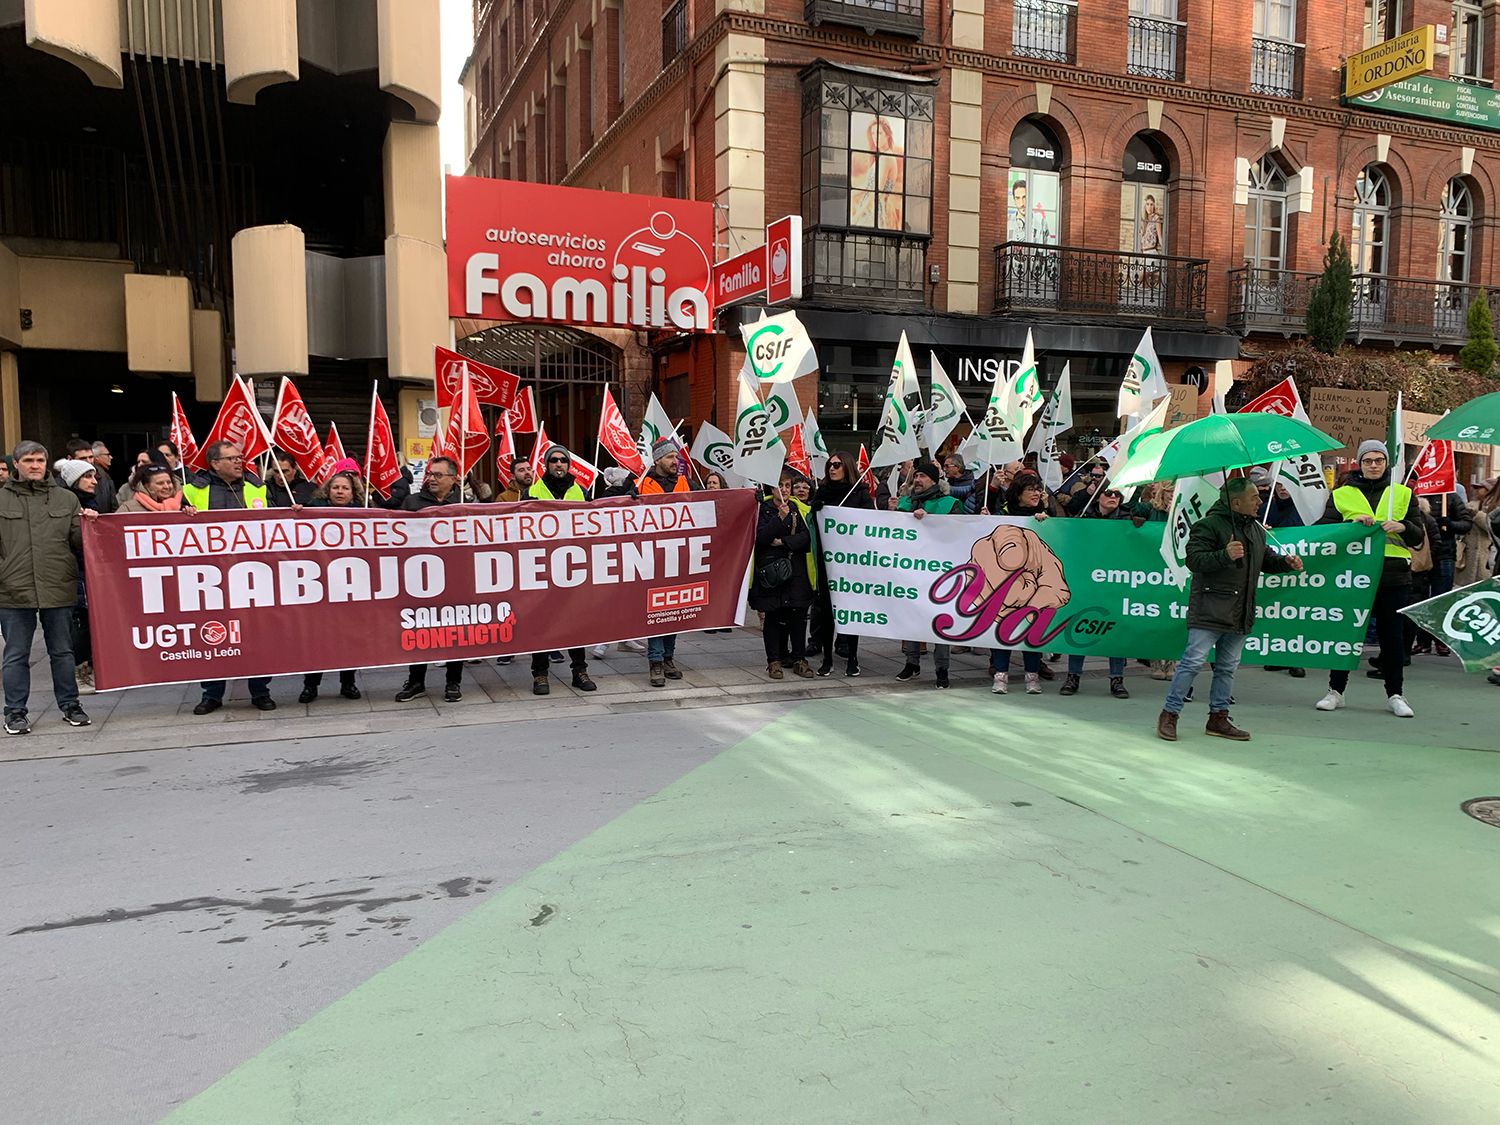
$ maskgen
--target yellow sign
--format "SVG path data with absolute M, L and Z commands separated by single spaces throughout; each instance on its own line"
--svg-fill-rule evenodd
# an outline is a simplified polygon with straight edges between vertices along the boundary
M 1433 69 L 1435 27 L 1428 24 L 1345 58 L 1343 97 L 1350 98 L 1407 79 L 1428 73 Z

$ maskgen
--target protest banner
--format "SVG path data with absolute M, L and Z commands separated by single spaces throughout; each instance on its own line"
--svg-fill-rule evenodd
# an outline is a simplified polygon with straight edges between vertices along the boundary
M 1151 659 L 1176 659 L 1185 646 L 1188 590 L 1179 588 L 1161 556 L 1161 524 L 1062 519 L 1043 521 L 981 516 L 912 518 L 910 514 L 831 508 L 820 513 L 816 528 L 825 553 L 835 622 L 838 631 L 894 639 Z M 1275 532 L 1272 547 L 1301 557 L 1305 572 L 1260 577 L 1256 626 L 1245 643 L 1244 662 L 1352 669 L 1357 665 L 1383 559 L 1369 529 L 1351 523 Z
M 1500 578 L 1490 578 L 1402 609 L 1403 614 L 1450 648 L 1468 672 L 1485 672 L 1500 665 Z
M 357 508 L 110 515 L 85 524 L 84 540 L 97 685 L 100 689 L 296 673 L 521 654 L 739 624 L 756 522 L 756 499 L 748 490 L 724 490 L 683 497 L 616 498 L 584 505 L 548 501 L 444 507 L 409 513 Z
M 1323 455 L 1339 462 L 1354 462 L 1357 446 L 1366 439 L 1386 440 L 1391 397 L 1387 391 L 1350 390 L 1325 387 L 1313 387 L 1307 405 L 1307 411 L 1313 425 L 1343 443 L 1343 448 Z

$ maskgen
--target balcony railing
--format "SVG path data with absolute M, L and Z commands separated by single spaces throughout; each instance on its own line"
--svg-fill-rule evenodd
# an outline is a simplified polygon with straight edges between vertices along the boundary
M 1180 21 L 1159 19 L 1130 15 L 1127 22 L 1127 72 L 1134 75 L 1180 82 L 1183 77 L 1183 48 L 1185 41 L 1184 26 Z
M 1275 97 L 1300 98 L 1302 93 L 1303 45 L 1278 40 L 1255 37 L 1252 41 L 1250 92 Z
M 1009 242 L 995 247 L 995 314 L 1037 313 L 1200 324 L 1205 320 L 1208 261 L 1199 259 Z
M 676 0 L 662 15 L 662 48 L 661 65 L 665 67 L 673 61 L 687 46 L 688 33 L 687 18 L 687 0 Z
M 1016 56 L 1068 63 L 1075 62 L 1075 24 L 1076 4 L 1057 0 L 1014 0 L 1012 51 Z
M 809 24 L 833 23 L 860 28 L 868 34 L 883 32 L 920 39 L 923 29 L 923 0 L 805 0 L 805 18 Z
M 919 307 L 924 304 L 924 276 L 927 239 L 895 234 L 859 232 L 813 228 L 805 236 L 805 286 L 811 295 L 837 299 L 844 298 L 860 304 Z
M 1500 289 L 1468 284 L 1360 274 L 1354 277 L 1349 337 L 1354 340 L 1375 339 L 1436 345 L 1462 343 L 1467 337 L 1467 313 L 1476 293 L 1484 288 L 1491 303 L 1500 298 Z M 1315 273 L 1245 266 L 1230 272 L 1229 329 L 1243 333 L 1260 331 L 1294 335 L 1304 332 L 1309 299 L 1320 275 Z

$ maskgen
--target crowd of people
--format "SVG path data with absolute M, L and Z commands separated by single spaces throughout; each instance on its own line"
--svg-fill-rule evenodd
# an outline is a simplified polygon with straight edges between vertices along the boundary
M 490 499 L 487 487 L 459 480 L 458 465 L 440 456 L 427 464 L 420 485 L 408 470 L 387 497 L 367 497 L 358 464 L 344 459 L 320 486 L 303 476 L 292 457 L 276 450 L 272 470 L 262 479 L 233 443 L 215 441 L 204 450 L 205 469 L 188 473 L 172 441 L 138 453 L 127 481 L 117 489 L 106 444 L 73 439 L 55 462 L 40 443 L 23 440 L 0 464 L 0 628 L 4 635 L 4 730 L 11 735 L 29 731 L 30 653 L 37 625 L 41 624 L 59 713 L 71 727 L 91 724 L 79 698 L 94 691 L 80 522 L 116 512 L 150 514 L 271 508 L 317 509 L 372 506 L 409 511 Z M 977 478 L 958 457 L 903 462 L 878 482 L 861 475 L 854 457 L 843 451 L 831 453 L 820 481 L 787 469 L 777 486 L 761 490 L 748 602 L 761 624 L 769 679 L 828 677 L 841 659 L 845 677 L 860 676 L 860 636 L 837 632 L 816 528 L 818 511 L 830 506 L 885 509 L 923 519 L 958 514 L 1159 522 L 1167 520 L 1173 484 L 1162 481 L 1129 494 L 1108 484 L 1104 464 L 1096 459 L 1075 472 L 1071 457 L 1061 457 L 1068 484 L 1054 491 L 1046 486 L 1031 459 L 1004 464 Z M 1399 611 L 1404 606 L 1495 573 L 1500 479 L 1443 497 L 1416 498 L 1399 482 L 1392 484 L 1384 444 L 1365 442 L 1357 466 L 1333 492 L 1323 522 L 1351 520 L 1382 526 L 1385 560 L 1374 604 L 1372 638 L 1380 647 L 1367 675 L 1382 680 L 1392 714 L 1410 718 L 1402 671 L 1414 654 L 1449 655 L 1443 643 L 1415 628 Z M 1175 740 L 1177 719 L 1210 650 L 1215 652 L 1208 733 L 1239 740 L 1250 737 L 1228 720 L 1234 673 L 1252 620 L 1258 573 L 1301 567 L 1268 546 L 1262 529 L 1301 525 L 1296 505 L 1263 468 L 1229 481 L 1219 502 L 1194 528 L 1186 560 L 1192 573 L 1186 649 L 1178 662 L 1151 661 L 1153 678 L 1171 681 L 1157 727 L 1160 738 Z M 514 458 L 495 503 L 542 499 L 580 504 L 604 497 L 669 494 L 731 486 L 723 473 L 684 471 L 675 442 L 663 439 L 652 448 L 650 467 L 638 478 L 621 468 L 605 468 L 589 490 L 574 476 L 570 451 L 558 444 L 544 450 L 540 476 L 527 458 Z M 586 648 L 531 654 L 532 693 L 550 694 L 550 665 L 568 662 L 573 689 L 594 692 Z M 621 649 L 643 654 L 652 688 L 680 679 L 675 634 L 625 641 Z M 951 645 L 906 641 L 898 682 L 918 680 L 924 655 L 931 655 L 936 688 L 951 687 Z M 1025 694 L 1041 694 L 1060 656 L 1021 652 Z M 991 692 L 1009 694 L 1012 651 L 988 650 Z M 412 664 L 395 700 L 410 701 L 426 695 L 427 664 Z M 208 715 L 224 704 L 226 681 L 205 681 L 193 714 Z M 1125 700 L 1128 653 L 1107 657 L 1109 694 Z M 1350 673 L 1332 672 L 1319 711 L 1342 709 Z M 1069 655 L 1058 694 L 1071 697 L 1082 689 L 1084 657 Z M 451 661 L 444 668 L 444 700 L 461 700 L 464 662 Z M 275 710 L 269 677 L 248 681 L 251 706 Z M 339 695 L 360 699 L 357 668 L 339 670 Z M 303 676 L 300 704 L 318 699 L 323 673 Z M 1301 679 L 1304 668 L 1270 668 Z

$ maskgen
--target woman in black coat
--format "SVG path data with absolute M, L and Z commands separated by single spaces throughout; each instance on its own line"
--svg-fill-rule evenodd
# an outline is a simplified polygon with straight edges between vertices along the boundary
M 843 507 L 857 509 L 873 509 L 874 503 L 868 489 L 860 479 L 855 459 L 846 452 L 838 451 L 830 455 L 824 477 L 812 499 L 811 512 L 815 527 L 818 514 L 826 507 Z M 823 553 L 820 549 L 817 553 L 817 568 L 818 580 L 813 611 L 812 630 L 813 652 L 821 651 L 823 660 L 816 674 L 823 678 L 831 675 L 836 644 L 836 632 Z M 858 677 L 860 673 L 858 658 L 859 635 L 838 634 L 837 639 L 845 645 L 846 677 Z
M 760 504 L 756 536 L 755 574 L 748 599 L 750 607 L 764 614 L 763 638 L 770 679 L 783 679 L 780 656 L 784 646 L 789 649 L 794 662 L 792 671 L 799 677 L 810 678 L 814 675 L 806 659 L 806 632 L 808 609 L 814 598 L 811 552 L 812 534 L 803 508 L 784 487 L 768 489 Z

